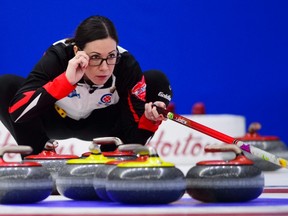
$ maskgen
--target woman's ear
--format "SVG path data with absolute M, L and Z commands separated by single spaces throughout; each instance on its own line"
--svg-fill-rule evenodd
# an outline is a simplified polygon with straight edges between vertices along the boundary
M 73 47 L 74 52 L 75 56 L 76 54 L 79 50 L 79 49 L 75 44 Z

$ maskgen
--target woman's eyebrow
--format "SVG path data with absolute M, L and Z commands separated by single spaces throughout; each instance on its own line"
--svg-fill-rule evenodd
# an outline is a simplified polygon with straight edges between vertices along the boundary
M 95 51 L 93 51 L 89 54 L 95 54 L 100 55 L 102 54 Z M 108 53 L 109 54 L 110 54 L 116 51 L 117 50 L 113 50 Z

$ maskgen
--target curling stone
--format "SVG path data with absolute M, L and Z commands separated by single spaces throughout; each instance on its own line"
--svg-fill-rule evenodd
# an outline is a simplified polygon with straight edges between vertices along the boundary
M 116 202 L 134 204 L 167 204 L 179 200 L 184 195 L 186 187 L 185 178 L 184 174 L 173 164 L 160 159 L 155 150 L 151 147 L 149 147 L 149 157 L 144 161 L 123 162 L 119 164 L 109 173 L 107 177 L 106 190 L 108 195 L 112 201 Z M 118 146 L 119 150 L 121 150 L 122 146 Z
M 258 132 L 261 128 L 261 124 L 257 122 L 255 122 L 249 125 L 248 131 L 244 136 L 236 139 L 243 141 L 243 142 L 254 146 L 258 148 L 278 156 L 283 158 L 288 159 L 288 151 L 287 147 L 283 141 L 281 141 L 279 137 L 275 136 L 261 136 Z M 248 153 L 244 152 L 245 156 L 254 161 L 255 166 L 259 167 L 262 171 L 274 171 L 280 169 L 281 167 L 277 165 L 267 161 L 263 160 L 263 159 Z M 232 155 L 228 153 L 224 153 L 223 155 L 223 159 L 227 159 L 231 158 Z
M 93 181 L 94 175 L 96 170 L 105 163 L 111 160 L 102 155 L 99 146 L 93 142 L 90 146 L 91 155 L 85 158 L 73 159 L 67 161 L 65 166 L 59 171 L 58 176 L 56 180 L 56 186 L 59 193 L 64 196 L 71 199 L 78 200 L 100 200 L 94 189 L 93 185 Z
M 36 155 L 31 155 L 24 157 L 24 161 L 29 162 L 27 161 L 33 162 L 37 162 L 39 163 L 48 170 L 51 174 L 54 182 L 53 187 L 52 195 L 59 195 L 59 192 L 57 191 L 56 184 L 56 180 L 58 176 L 58 173 L 63 166 L 65 166 L 67 160 L 79 158 L 77 155 L 60 154 L 56 153 L 56 148 L 58 147 L 58 143 L 57 142 L 55 143 L 51 143 L 51 145 L 49 146 L 45 146 L 45 150 L 44 150 L 40 153 Z
M 195 103 L 192 107 L 191 113 L 194 115 L 201 115 L 206 114 L 206 110 L 205 105 L 203 102 L 199 102 Z
M 240 148 L 235 145 L 229 144 L 224 144 L 220 145 L 210 145 L 205 148 L 205 152 L 217 152 L 232 151 L 236 154 L 235 158 L 229 161 L 217 160 L 198 162 L 195 166 L 190 169 L 186 175 L 187 187 L 187 193 L 194 199 L 204 202 L 243 202 L 253 200 L 260 196 L 263 191 L 264 185 L 264 176 L 262 172 L 258 167 L 254 166 L 252 161 L 245 156 Z
M 145 160 L 149 157 L 149 153 L 147 148 L 140 144 L 126 144 L 121 147 L 121 150 L 119 150 L 119 146 L 114 152 L 103 152 L 102 154 L 108 158 L 112 158 L 115 159 L 106 163 L 102 166 L 98 168 L 95 172 L 94 178 L 93 182 L 94 188 L 98 196 L 103 200 L 108 201 L 112 201 L 108 195 L 106 189 L 106 183 L 108 174 L 120 163 L 130 161 L 140 160 L 144 161 Z
M 32 148 L 29 146 L 7 146 L 0 149 L 0 203 L 5 204 L 17 204 L 32 203 L 39 202 L 45 199 L 52 193 L 53 185 L 53 181 L 51 175 L 47 169 L 43 168 L 41 164 L 34 162 L 6 162 L 3 157 L 5 153 L 12 153 L 29 154 L 32 152 Z

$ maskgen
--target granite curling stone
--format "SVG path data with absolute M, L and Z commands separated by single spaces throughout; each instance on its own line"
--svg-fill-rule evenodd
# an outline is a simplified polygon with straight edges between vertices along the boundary
M 59 193 L 64 196 L 71 199 L 76 200 L 100 200 L 94 189 L 93 182 L 94 175 L 96 170 L 111 159 L 109 159 L 103 156 L 98 145 L 93 142 L 90 146 L 91 153 L 87 158 L 72 159 L 67 161 L 65 166 L 59 171 L 58 176 L 56 180 L 56 186 Z
M 107 177 L 106 190 L 108 195 L 112 201 L 116 202 L 134 204 L 167 204 L 179 200 L 184 195 L 186 187 L 185 178 L 183 173 L 171 163 L 163 161 L 152 147 L 149 147 L 149 156 L 146 161 L 123 162 L 119 164 L 109 173 Z M 123 146 L 119 146 L 120 151 Z
M 40 153 L 36 155 L 31 155 L 24 157 L 24 161 L 27 162 L 37 162 L 41 164 L 44 167 L 51 173 L 53 180 L 53 188 L 52 195 L 59 195 L 59 192 L 57 191 L 56 184 L 56 180 L 58 176 L 58 172 L 62 169 L 62 167 L 66 165 L 66 161 L 70 159 L 73 159 L 80 158 L 76 155 L 63 154 L 59 154 L 55 151 L 58 146 L 58 145 L 57 141 L 53 141 L 52 139 L 49 145 L 46 144 L 43 151 Z
M 40 164 L 35 162 L 6 162 L 4 159 L 4 153 L 12 153 L 29 154 L 32 152 L 32 148 L 29 146 L 7 146 L 0 149 L 0 204 L 21 204 L 34 203 L 39 202 L 47 198 L 52 192 L 53 186 L 53 182 L 52 177 L 49 171 Z
M 143 160 L 141 161 L 147 160 L 148 155 L 149 157 L 149 152 L 147 148 L 140 144 L 125 144 L 121 146 L 121 147 L 119 151 L 119 146 L 115 151 L 111 152 L 103 152 L 103 155 L 107 157 L 108 158 L 113 158 L 113 160 L 106 163 L 102 166 L 98 168 L 95 172 L 94 178 L 93 182 L 94 188 L 98 196 L 103 200 L 108 201 L 112 201 L 110 197 L 108 195 L 106 190 L 106 186 L 107 178 L 110 172 L 120 163 L 129 161 L 133 161 L 137 160 L 138 161 Z
M 240 148 L 233 144 L 223 144 L 221 145 L 210 145 L 205 148 L 205 152 L 219 152 L 232 151 L 236 154 L 235 158 L 229 161 L 215 160 L 198 162 L 195 166 L 190 169 L 186 175 L 187 187 L 187 193 L 194 199 L 204 202 L 246 202 L 258 198 L 263 191 L 264 185 L 264 176 L 261 170 L 253 164 L 253 162 L 245 156 Z

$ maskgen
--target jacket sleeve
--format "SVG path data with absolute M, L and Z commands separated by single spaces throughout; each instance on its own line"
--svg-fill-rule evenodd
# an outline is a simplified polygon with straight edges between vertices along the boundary
M 35 66 L 32 72 L 28 76 L 22 87 L 18 90 L 16 94 L 10 103 L 9 112 L 13 121 L 18 122 L 23 122 L 40 115 L 46 111 L 47 107 L 52 105 L 58 100 L 68 95 L 75 87 L 69 83 L 64 73 L 66 64 L 63 62 L 63 58 L 60 58 L 58 54 L 53 49 L 51 46 Z
M 120 88 L 126 91 L 121 93 L 121 122 L 120 136 L 124 143 L 134 143 L 145 144 L 150 137 L 155 133 L 159 126 L 159 124 L 155 124 L 146 118 L 144 114 L 145 109 L 146 93 L 146 83 L 141 69 L 138 63 L 131 54 L 122 55 L 122 60 L 117 66 L 121 67 L 121 71 L 122 75 L 120 77 L 124 80 L 118 80 L 123 86 Z

